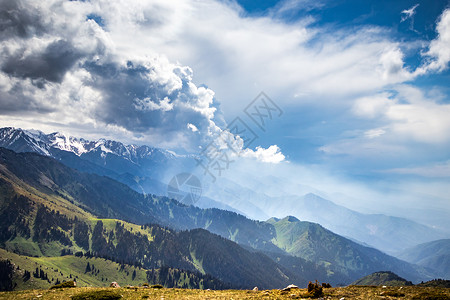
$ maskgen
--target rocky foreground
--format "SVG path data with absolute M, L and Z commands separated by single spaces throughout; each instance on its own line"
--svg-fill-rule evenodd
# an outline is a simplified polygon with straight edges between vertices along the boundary
M 290 291 L 274 290 L 251 291 L 249 290 L 225 290 L 221 291 L 211 290 L 177 289 L 171 289 L 163 288 L 159 289 L 138 287 L 128 288 L 91 288 L 70 288 L 47 290 L 31 290 L 11 292 L 4 292 L 0 293 L 0 299 L 70 299 L 74 300 L 89 299 L 201 299 L 312 299 L 308 294 L 307 289 L 291 289 Z M 450 299 L 450 288 L 418 287 L 417 286 L 405 287 L 388 287 L 350 286 L 341 288 L 327 288 L 323 290 L 323 295 L 315 298 L 330 299 Z

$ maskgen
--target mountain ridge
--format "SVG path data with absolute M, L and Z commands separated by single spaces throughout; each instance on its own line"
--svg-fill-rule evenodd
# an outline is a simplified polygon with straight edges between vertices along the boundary
M 239 243 L 244 247 L 253 248 L 252 252 L 259 251 L 275 253 L 270 257 L 282 259 L 285 263 L 283 268 L 288 268 L 291 273 L 295 270 L 304 272 L 309 270 L 304 256 L 298 259 L 282 258 L 286 253 L 274 244 L 282 237 L 272 224 L 250 220 L 235 213 L 213 209 L 202 210 L 192 206 L 187 206 L 165 197 L 138 194 L 127 186 L 119 183 L 107 177 L 103 177 L 93 174 L 81 173 L 66 166 L 49 157 L 31 153 L 16 153 L 1 147 L 0 152 L 0 174 L 8 179 L 8 171 L 28 185 L 33 193 L 41 193 L 42 197 L 51 198 L 56 197 L 68 205 L 85 209 L 92 215 L 108 218 L 116 218 L 142 225 L 149 222 L 153 222 L 183 230 L 203 228 L 221 236 Z M 333 272 L 330 274 L 342 274 L 337 265 L 332 263 L 333 268 L 329 268 L 325 265 L 319 267 L 319 273 L 314 270 L 317 274 L 326 274 L 325 269 Z M 356 279 L 366 272 L 364 268 L 359 268 L 357 272 L 349 273 L 350 277 L 342 276 L 348 284 L 352 278 Z M 377 250 L 370 249 L 371 255 L 382 260 L 388 257 Z M 400 266 L 395 259 L 391 258 L 393 270 L 397 270 L 396 264 Z M 412 271 L 410 275 L 417 281 L 419 275 L 416 271 Z M 317 230 L 321 225 L 311 223 L 311 228 Z M 298 218 L 288 218 L 293 223 L 299 223 Z M 325 244 L 330 245 L 330 240 L 325 240 Z M 314 263 L 314 256 L 308 258 Z M 429 277 L 422 277 L 418 279 L 426 279 Z M 378 264 L 379 269 L 384 265 Z M 299 267 L 293 269 L 294 264 Z M 350 247 L 356 247 L 354 243 Z M 332 237 L 336 235 L 329 233 Z M 62 235 L 62 240 L 66 241 Z
M 417 246 L 407 249 L 398 255 L 403 260 L 419 265 L 423 267 L 430 268 L 437 271 L 438 274 L 446 279 L 450 279 L 450 239 L 443 239 L 434 241 L 417 245 Z

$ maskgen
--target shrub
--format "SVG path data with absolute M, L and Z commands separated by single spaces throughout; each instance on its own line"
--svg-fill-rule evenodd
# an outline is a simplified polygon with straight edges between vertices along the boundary
M 74 281 L 67 281 L 59 284 L 53 285 L 55 286 L 50 287 L 50 289 L 54 289 L 67 288 L 72 288 L 76 287 L 76 282 Z
M 321 287 L 316 279 L 315 283 L 309 282 L 307 287 L 308 291 L 307 295 L 305 295 L 305 296 L 313 298 L 317 298 L 323 296 L 323 290 L 322 285 Z
M 116 292 L 108 290 L 102 290 L 100 291 L 93 291 L 81 293 L 73 296 L 71 300 L 115 300 L 120 299 L 123 297 L 121 295 Z
M 398 297 L 405 297 L 405 294 L 397 291 L 386 291 L 386 292 L 379 294 L 383 296 Z
M 159 289 L 163 288 L 163 286 L 159 284 L 154 284 L 156 285 L 152 285 L 151 288 Z

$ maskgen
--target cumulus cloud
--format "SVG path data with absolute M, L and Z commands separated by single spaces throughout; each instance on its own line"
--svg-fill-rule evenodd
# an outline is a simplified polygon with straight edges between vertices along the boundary
M 214 93 L 206 87 L 197 87 L 192 81 L 193 72 L 190 68 L 181 66 L 155 54 L 146 56 L 124 55 L 115 51 L 114 42 L 107 31 L 91 18 L 86 17 L 90 12 L 95 11 L 95 5 L 90 3 L 55 1 L 42 2 L 6 1 L 1 13 L 6 18 L 1 25 L 1 61 L 0 92 L 2 96 L 1 106 L 3 114 L 8 113 L 11 117 L 23 115 L 23 122 L 43 121 L 62 125 L 77 124 L 96 127 L 101 134 L 114 128 L 115 132 L 122 131 L 142 140 L 148 139 L 156 144 L 164 135 L 168 142 L 172 139 L 180 141 L 179 147 L 194 148 L 205 139 L 216 125 L 213 120 L 218 106 L 214 101 Z M 191 122 L 203 135 L 189 136 L 193 132 L 185 127 Z M 45 23 L 43 17 L 49 18 Z
M 2 66 L 2 71 L 16 77 L 47 80 L 53 82 L 61 82 L 65 74 L 74 64 L 83 55 L 76 50 L 71 43 L 64 40 L 57 40 L 49 44 L 43 49 L 42 53 L 26 53 L 30 49 L 22 49 L 9 56 L 7 61 Z
M 0 52 L 1 57 L 0 88 L 5 125 L 10 122 L 23 127 L 40 122 L 43 130 L 60 126 L 80 136 L 94 127 L 100 136 L 110 134 L 119 139 L 157 144 L 161 146 L 195 149 L 220 133 L 226 125 L 222 111 L 231 119 L 263 89 L 282 106 L 294 107 L 303 103 L 351 105 L 355 96 L 367 95 L 371 100 L 364 102 L 359 99 L 353 109 L 366 118 L 377 115 L 390 122 L 388 128 L 381 124 L 360 130 L 359 135 L 374 140 L 388 137 L 393 132 L 418 140 L 432 140 L 420 127 L 440 133 L 446 124 L 429 129 L 429 116 L 412 131 L 420 116 L 439 114 L 439 109 L 430 109 L 425 105 L 404 107 L 379 99 L 386 88 L 412 79 L 431 70 L 444 70 L 449 60 L 446 49 L 449 13 L 445 10 L 437 24 L 438 38 L 431 43 L 425 55 L 431 60 L 419 70 L 411 71 L 405 65 L 404 44 L 393 41 L 385 29 L 375 26 L 333 29 L 319 26 L 310 17 L 286 24 L 277 18 L 277 11 L 282 15 L 288 7 L 305 10 L 318 8 L 317 3 L 284 1 L 266 16 L 244 17 L 242 9 L 236 3 L 209 0 L 139 1 L 68 1 L 54 0 L 36 2 L 22 1 L 3 1 Z M 416 6 L 404 11 L 404 15 L 413 18 Z M 256 149 L 252 155 L 264 159 L 264 155 Z M 208 82 L 208 87 L 197 83 Z
M 320 150 L 330 155 L 347 155 L 357 161 L 361 158 L 378 161 L 382 158 L 387 165 L 407 159 L 418 159 L 421 155 L 421 151 L 412 151 L 411 146 L 417 150 L 421 149 L 434 156 L 433 159 L 444 159 L 447 154 L 445 150 L 450 144 L 450 118 L 450 104 L 442 103 L 441 98 L 409 85 L 397 85 L 389 92 L 383 92 L 379 94 L 360 98 L 355 101 L 351 111 L 356 117 L 365 120 L 360 130 L 355 130 L 349 134 L 341 136 L 334 141 L 321 147 Z
M 277 98 L 281 105 L 291 105 L 300 101 L 320 100 L 320 102 L 346 100 L 350 95 L 373 91 L 393 83 L 402 82 L 411 78 L 410 72 L 403 67 L 403 54 L 400 46 L 389 38 L 388 32 L 382 28 L 374 26 L 363 26 L 350 29 L 343 28 L 339 29 L 318 26 L 308 17 L 288 24 L 276 18 L 277 9 L 282 13 L 285 8 L 293 5 L 293 1 L 285 1 L 273 11 L 271 16 L 243 17 L 241 8 L 224 1 L 154 1 L 136 3 L 134 0 L 123 10 L 119 2 L 103 2 L 100 14 L 104 17 L 112 37 L 117 41 L 117 50 L 124 53 L 142 53 L 145 49 L 141 44 L 152 45 L 154 50 L 168 55 L 171 60 L 177 60 L 194 68 L 197 80 L 207 83 L 221 101 L 226 116 L 234 115 L 245 107 L 245 102 L 249 102 L 262 90 Z M 304 1 L 294 4 L 307 11 L 313 1 Z M 293 95 L 303 95 L 297 99 Z M 136 33 L 131 36 L 129 32 Z
M 104 136 L 132 142 L 147 143 L 163 147 L 173 147 L 193 151 L 215 137 L 225 125 L 213 89 L 193 83 L 193 70 L 189 67 L 169 61 L 167 57 L 142 44 L 138 47 L 139 51 L 121 51 L 116 48 L 122 42 L 114 37 L 114 25 L 116 21 L 137 26 L 157 26 L 161 21 L 156 14 L 147 15 L 153 10 L 137 1 L 124 5 L 119 3 L 114 7 L 105 2 L 85 2 L 53 0 L 44 2 L 22 1 L 3 1 L 0 12 L 3 18 L 0 27 L 0 90 L 3 125 L 39 128 L 43 130 L 65 130 L 72 134 L 81 135 L 95 127 L 97 136 Z M 105 9 L 117 15 L 103 14 Z
M 428 62 L 416 70 L 416 73 L 420 75 L 431 71 L 440 72 L 446 70 L 450 61 L 450 9 L 446 9 L 442 14 L 438 20 L 436 28 L 438 35 L 436 39 L 432 40 L 427 51 L 424 53 L 424 57 L 428 58 Z
M 285 156 L 282 153 L 280 148 L 276 145 L 272 145 L 266 149 L 259 146 L 253 151 L 249 149 L 245 149 L 242 154 L 242 157 L 249 158 L 255 158 L 260 161 L 262 162 L 271 163 L 279 163 L 285 160 Z
M 1 33 L 0 38 L 5 39 L 9 37 L 16 37 L 14 36 L 25 37 L 35 35 L 41 36 L 46 31 L 40 14 L 36 11 L 25 5 L 19 0 L 2 0 L 0 10 L 0 31 Z

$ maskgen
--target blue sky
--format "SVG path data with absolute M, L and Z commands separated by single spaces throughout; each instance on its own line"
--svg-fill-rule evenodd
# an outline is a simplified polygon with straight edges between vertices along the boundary
M 283 120 L 272 125 L 271 132 L 261 135 L 261 140 L 264 146 L 274 143 L 280 146 L 290 160 L 309 164 L 325 164 L 342 170 L 342 172 L 367 179 L 385 177 L 387 173 L 379 173 L 379 169 L 409 167 L 419 164 L 430 164 L 448 161 L 449 155 L 447 148 L 436 149 L 434 144 L 429 146 L 418 143 L 412 143 L 408 145 L 411 149 L 410 153 L 403 153 L 399 156 L 391 155 L 378 156 L 371 160 L 366 157 L 362 158 L 344 154 L 330 155 L 318 150 L 325 144 L 337 141 L 343 136 L 353 135 L 348 131 L 369 129 L 372 123 L 348 114 L 348 107 L 319 107 L 313 103 L 299 108 L 288 108 Z M 436 23 L 442 13 L 449 5 L 449 1 L 317 1 L 311 6 L 297 4 L 308 1 L 292 1 L 295 8 L 276 16 L 283 22 L 292 23 L 311 16 L 315 19 L 308 27 L 313 28 L 329 28 L 333 30 L 353 31 L 365 27 L 377 27 L 381 29 L 386 38 L 398 45 L 419 43 L 423 45 L 405 46 L 403 60 L 406 68 L 414 69 L 423 64 L 424 58 L 421 54 L 426 50 L 426 45 L 437 38 Z M 449 91 L 450 73 L 447 69 L 440 72 L 416 77 L 403 83 L 423 91 L 434 90 L 442 95 L 439 98 L 440 103 L 449 103 L 450 95 Z M 245 11 L 243 15 L 251 17 L 260 17 L 277 15 L 276 10 L 287 3 L 282 1 L 238 1 Z M 386 85 L 377 92 L 392 91 L 390 86 Z M 414 8 L 411 16 L 403 11 Z M 318 43 L 324 42 L 318 37 Z
M 329 189 L 347 186 L 349 192 L 356 184 L 372 189 L 372 203 L 381 197 L 388 202 L 395 198 L 416 199 L 414 203 L 434 201 L 442 207 L 448 207 L 448 188 L 450 176 L 450 16 L 449 1 L 290 1 L 149 0 L 145 1 L 76 1 L 52 0 L 41 2 L 4 0 L 1 8 L 5 21 L 0 37 L 0 125 L 39 129 L 45 132 L 61 131 L 68 134 L 93 139 L 104 137 L 131 143 L 151 145 L 186 153 L 198 153 L 210 142 L 223 133 L 228 123 L 238 116 L 250 123 L 243 110 L 262 90 L 283 110 L 283 114 L 267 123 L 264 131 L 253 127 L 259 138 L 243 152 L 242 159 L 251 161 L 261 168 L 272 170 L 272 166 L 297 166 L 302 170 L 318 170 L 307 176 L 313 182 L 330 182 Z M 239 136 L 230 136 L 239 146 L 242 142 Z M 359 198 L 368 190 L 360 189 Z

